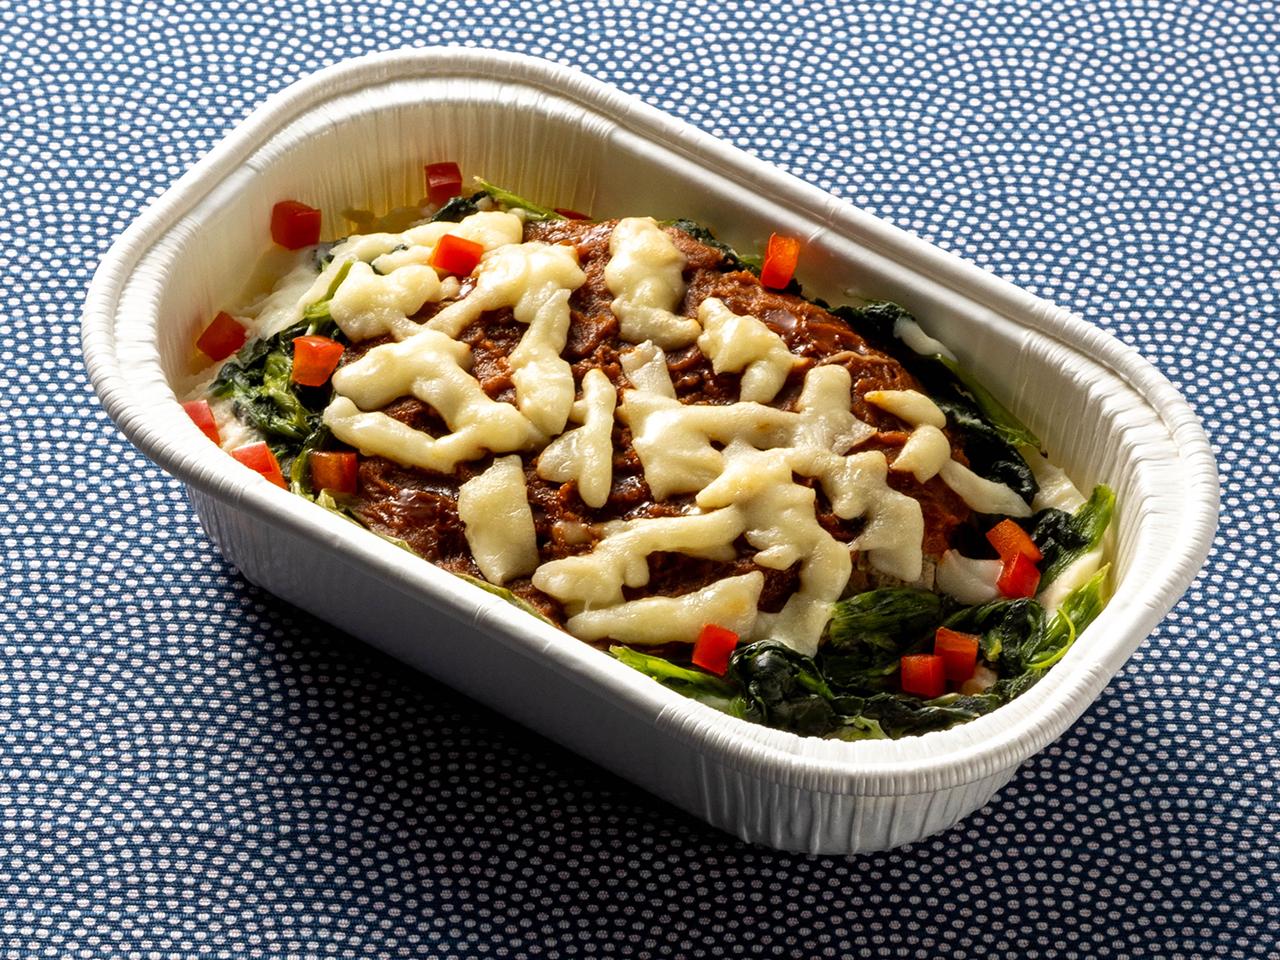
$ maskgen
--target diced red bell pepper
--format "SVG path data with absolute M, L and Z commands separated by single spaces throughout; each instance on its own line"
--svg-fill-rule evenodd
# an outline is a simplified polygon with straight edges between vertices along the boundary
M 1024 554 L 1020 553 L 1004 564 L 996 585 L 1002 596 L 1009 598 L 1021 598 L 1032 597 L 1036 594 L 1041 575 L 1034 563 Z
M 935 635 L 934 654 L 942 658 L 944 665 L 945 678 L 949 681 L 964 682 L 972 677 L 975 671 L 980 641 L 979 637 L 939 626 Z
M 451 234 L 445 234 L 436 245 L 429 260 L 431 266 L 444 271 L 466 277 L 475 269 L 484 251 L 483 245 Z
M 770 235 L 760 276 L 761 283 L 766 287 L 774 289 L 781 289 L 787 286 L 793 278 L 799 257 L 800 243 L 796 238 L 775 234 Z
M 1017 555 L 1022 554 L 1034 563 L 1039 563 L 1043 555 L 1031 538 L 1021 526 L 1011 519 L 1005 519 L 988 531 L 986 537 L 1003 561 L 1007 564 Z
M 358 458 L 356 452 L 324 451 L 311 453 L 309 457 L 312 485 L 316 490 L 329 490 L 336 493 L 349 494 L 355 493 L 357 486 Z
M 277 486 L 286 487 L 285 482 L 278 461 L 268 446 L 265 442 L 257 442 L 236 448 L 231 452 L 231 456 L 244 465 L 261 474 Z
M 294 200 L 286 200 L 276 203 L 272 210 L 271 223 L 271 233 L 273 241 L 286 249 L 295 250 L 314 245 L 319 242 L 321 230 L 321 211 Z
M 196 341 L 197 347 L 211 359 L 217 361 L 225 359 L 239 350 L 246 342 L 247 330 L 229 314 L 220 311 Z
M 294 347 L 292 372 L 291 377 L 293 382 L 306 386 L 320 386 L 327 382 L 340 361 L 345 349 L 341 343 L 326 337 L 310 335 L 294 338 L 292 342 Z
M 183 403 L 183 409 L 195 424 L 214 444 L 220 444 L 220 435 L 208 401 L 201 399 Z
M 739 635 L 732 630 L 709 623 L 702 628 L 693 649 L 692 662 L 697 666 L 717 675 L 723 676 L 727 670 L 731 656 L 739 640 Z
M 942 695 L 945 691 L 945 667 L 943 657 L 936 655 L 910 655 L 902 657 L 900 663 L 901 685 L 904 693 L 913 694 L 926 699 L 932 699 Z
M 573 220 L 590 220 L 591 218 L 586 214 L 567 208 L 558 208 L 553 208 L 555 212 L 568 219 Z
M 429 164 L 424 167 L 427 198 L 432 205 L 440 205 L 461 193 L 462 179 L 458 164 L 452 161 Z

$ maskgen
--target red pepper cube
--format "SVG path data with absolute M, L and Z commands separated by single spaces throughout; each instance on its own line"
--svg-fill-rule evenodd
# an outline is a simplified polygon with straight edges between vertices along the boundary
M 1043 557 L 1042 553 L 1022 527 L 1011 519 L 1005 519 L 987 532 L 986 537 L 1003 561 L 1007 564 L 1017 555 L 1022 554 L 1034 563 L 1040 562 Z
M 294 200 L 285 200 L 277 203 L 273 208 L 271 218 L 271 233 L 273 241 L 286 249 L 295 250 L 314 245 L 319 242 L 321 230 L 321 211 Z
M 445 272 L 463 276 L 469 275 L 477 266 L 484 251 L 483 245 L 451 234 L 445 234 L 436 244 L 429 261 L 430 265 Z
M 238 351 L 247 340 L 247 330 L 227 312 L 219 312 L 196 341 L 196 346 L 212 360 L 221 361 Z
M 208 401 L 201 399 L 183 403 L 183 409 L 198 428 L 215 444 L 220 444 L 220 435 Z
M 943 658 L 937 655 L 908 655 L 901 658 L 900 663 L 901 685 L 904 693 L 916 695 L 926 699 L 931 699 L 941 696 L 945 691 L 946 676 Z
M 275 456 L 265 442 L 258 442 L 236 448 L 231 452 L 231 456 L 250 469 L 261 474 L 271 482 L 282 488 L 286 486 L 279 464 Z
M 462 179 L 458 164 L 454 162 L 441 162 L 426 165 L 424 170 L 427 198 L 432 205 L 440 205 L 461 193 Z
M 775 234 L 770 235 L 760 276 L 761 283 L 766 287 L 774 289 L 781 289 L 787 286 L 793 278 L 798 261 L 800 243 L 796 238 Z
M 1012 560 L 1004 563 L 996 585 L 1002 596 L 1009 598 L 1023 598 L 1032 597 L 1036 594 L 1041 575 L 1034 563 L 1024 554 L 1019 553 Z
M 692 658 L 693 664 L 722 677 L 727 670 L 731 656 L 739 641 L 739 635 L 733 631 L 713 624 L 708 624 L 702 628 L 693 649 Z
M 321 386 L 328 381 L 340 361 L 345 349 L 341 343 L 326 337 L 318 336 L 302 336 L 293 339 L 293 364 L 291 376 L 293 382 L 306 386 Z
M 976 668 L 977 658 L 980 642 L 979 637 L 939 626 L 935 635 L 934 655 L 942 657 L 946 681 L 963 682 L 972 677 Z
M 309 464 L 313 488 L 320 490 L 328 490 L 335 493 L 352 494 L 357 490 L 358 458 L 356 452 L 327 451 L 310 453 Z
M 568 208 L 563 208 L 555 207 L 554 212 L 570 220 L 591 220 L 590 216 Z

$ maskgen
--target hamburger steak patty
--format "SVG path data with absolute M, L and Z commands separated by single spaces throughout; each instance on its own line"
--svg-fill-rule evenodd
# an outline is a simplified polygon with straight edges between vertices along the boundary
M 683 276 L 688 290 L 677 312 L 695 318 L 702 300 L 717 296 L 735 313 L 754 315 L 782 338 L 793 353 L 802 358 L 771 405 L 793 410 L 807 370 L 817 364 L 840 364 L 853 376 L 853 414 L 879 431 L 858 450 L 882 450 L 891 464 L 912 427 L 862 398 L 873 390 L 924 390 L 896 360 L 874 349 L 841 319 L 800 297 L 765 289 L 751 272 L 729 269 L 724 254 L 672 226 L 665 229 L 687 261 Z M 457 510 L 458 486 L 491 466 L 492 457 L 461 464 L 451 475 L 405 467 L 377 456 L 360 458 L 358 491 L 348 505 L 374 532 L 404 541 L 414 552 L 451 572 L 479 577 Z M 542 480 L 534 469 L 537 451 L 521 455 L 541 562 L 589 551 L 600 535 L 598 525 L 605 521 L 681 514 L 692 502 L 690 495 L 654 502 L 626 425 L 615 421 L 612 485 L 608 501 L 598 510 L 584 504 L 574 484 Z M 609 309 L 614 296 L 604 280 L 614 222 L 561 220 L 527 223 L 523 240 L 575 245 L 586 280 L 570 299 L 572 321 L 564 354 L 578 383 L 590 369 L 601 369 L 616 386 L 629 386 L 618 357 L 632 346 L 619 338 L 619 323 Z M 737 559 L 726 563 L 666 552 L 649 556 L 650 582 L 643 590 L 628 590 L 627 597 L 685 594 L 727 576 L 759 570 L 766 578 L 759 608 L 775 612 L 797 587 L 798 565 L 780 571 L 756 566 L 750 558 L 755 551 L 740 538 Z M 459 336 L 472 350 L 472 372 L 490 399 L 514 403 L 515 393 L 507 360 L 526 330 L 509 308 L 485 313 Z M 969 517 L 969 508 L 937 476 L 922 485 L 910 473 L 889 472 L 890 486 L 920 502 L 925 526 L 924 557 L 935 560 L 946 550 L 954 529 Z M 709 361 L 694 344 L 668 352 L 668 364 L 678 398 L 684 403 L 725 404 L 739 400 L 739 374 L 715 374 Z M 443 420 L 424 402 L 411 397 L 395 400 L 382 412 L 436 437 L 448 432 Z M 567 619 L 558 601 L 537 590 L 526 576 L 505 586 L 562 627 Z M 853 541 L 863 522 L 838 518 L 817 488 L 818 521 L 837 541 Z M 342 361 L 348 364 L 387 338 L 351 344 Z M 415 319 L 428 320 L 444 304 L 429 304 Z M 955 460 L 968 463 L 953 434 L 949 432 Z

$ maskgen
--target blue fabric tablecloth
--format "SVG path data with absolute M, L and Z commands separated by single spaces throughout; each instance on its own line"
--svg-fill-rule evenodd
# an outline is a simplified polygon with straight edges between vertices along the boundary
M 534 956 L 1271 957 L 1278 951 L 1277 728 L 1277 388 L 1277 7 L 1273 4 L 1147 2 L 809 3 L 803 7 L 498 0 L 488 5 L 111 2 L 3 5 L 0 136 L 3 335 L 0 339 L 0 426 L 7 484 L 0 498 L 0 958 Z M 320 66 L 370 50 L 445 42 L 514 49 L 577 66 L 1059 303 L 1133 344 L 1177 384 L 1207 423 L 1224 473 L 1223 523 L 1215 551 L 1199 580 L 1091 710 L 981 811 L 948 833 L 896 852 L 848 859 L 792 856 L 741 845 L 250 586 L 211 549 L 179 487 L 124 442 L 92 397 L 78 352 L 78 312 L 95 262 L 133 217 L 267 95 Z

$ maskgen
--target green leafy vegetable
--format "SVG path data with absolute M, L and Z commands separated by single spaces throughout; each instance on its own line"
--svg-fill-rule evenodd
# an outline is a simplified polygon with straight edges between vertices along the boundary
M 958 610 L 944 620 L 947 627 L 980 635 L 982 659 L 997 667 L 999 679 L 982 694 L 951 693 L 929 700 L 895 691 L 890 684 L 902 653 L 925 646 L 943 612 L 909 590 L 876 590 L 844 601 L 840 653 L 830 640 L 816 659 L 805 656 L 776 640 L 763 640 L 741 646 L 733 654 L 725 680 L 652 656 L 621 647 L 610 648 L 615 656 L 675 690 L 749 720 L 802 735 L 851 740 L 916 735 L 948 728 L 987 714 L 1030 689 L 1061 658 L 1105 604 L 1106 567 L 1068 596 L 1051 619 L 1033 599 L 1002 600 Z
M 303 319 L 308 322 L 307 335 L 320 335 L 329 336 L 336 326 L 330 314 L 331 301 L 348 274 L 354 261 L 347 260 L 339 267 L 324 297 L 303 309 Z
M 210 390 L 211 395 L 232 399 L 237 416 L 262 434 L 278 459 L 293 491 L 304 496 L 311 496 L 307 459 L 311 451 L 322 448 L 330 436 L 322 421 L 322 412 L 330 397 L 328 387 L 307 387 L 292 383 L 293 339 L 305 335 L 323 335 L 345 342 L 342 333 L 329 314 L 329 302 L 351 267 L 349 261 L 339 269 L 325 297 L 303 309 L 303 320 L 272 336 L 251 341 L 224 363 Z
M 1047 627 L 1033 643 L 1029 644 L 1025 653 L 1026 669 L 1033 671 L 1044 671 L 1061 659 L 1079 635 L 1100 613 L 1106 601 L 1106 581 L 1110 566 L 1104 566 L 1091 579 L 1068 595 Z
M 707 672 L 679 666 L 660 657 L 644 653 L 625 646 L 611 646 L 609 652 L 620 661 L 683 694 L 710 704 L 720 709 L 727 709 L 736 692 L 735 686 Z
M 462 573 L 450 571 L 455 576 L 481 589 L 502 599 L 508 603 L 545 622 L 555 624 L 535 607 L 506 588 L 493 584 L 485 580 Z M 412 548 L 402 541 L 398 540 L 391 540 L 412 552 Z
M 730 661 L 729 675 L 740 687 L 739 713 L 746 718 L 773 727 L 807 735 L 824 735 L 838 725 L 839 715 L 832 701 L 836 699 L 814 661 L 778 641 L 764 640 L 737 649 Z
M 430 218 L 430 222 L 461 222 L 464 218 L 480 211 L 479 201 L 491 195 L 486 191 L 482 190 L 467 196 L 457 196 L 450 199 Z
M 267 339 L 253 341 L 223 365 L 211 390 L 212 395 L 232 398 L 238 416 L 264 435 L 279 458 L 282 450 L 293 455 L 317 426 L 319 411 L 310 409 L 300 396 L 301 389 L 291 383 L 292 359 L 292 339 L 305 333 L 307 322 L 303 322 Z
M 950 428 L 960 433 L 971 469 L 980 476 L 992 481 L 1006 484 L 1024 500 L 1030 502 L 1038 492 L 1038 485 L 1030 467 L 1014 445 L 1008 442 L 997 428 L 982 416 L 973 405 L 962 399 L 941 397 L 934 397 L 935 402 L 945 415 Z
M 699 242 L 720 252 L 724 258 L 726 268 L 733 270 L 747 270 L 758 275 L 762 266 L 758 257 L 754 260 L 742 256 L 732 247 L 719 239 L 705 226 L 689 219 L 676 219 L 665 223 L 680 230 Z
M 1027 646 L 1039 638 L 1044 631 L 1046 617 L 1042 606 L 1033 599 L 999 600 L 961 610 L 947 619 L 945 624 L 949 629 L 980 636 L 980 653 L 983 659 L 995 666 L 1002 677 L 1016 676 L 1026 671 Z
M 923 589 L 902 587 L 876 589 L 859 594 L 835 604 L 827 627 L 829 644 L 836 650 L 846 649 L 858 641 L 868 642 L 887 649 L 896 650 L 902 646 L 901 639 L 916 640 L 921 634 L 934 630 L 942 621 L 943 599 L 938 595 Z
M 1072 563 L 1081 556 L 1097 547 L 1102 539 L 1114 513 L 1115 494 L 1107 485 L 1098 485 L 1093 490 L 1089 499 L 1073 514 L 1051 508 L 1039 512 L 1024 525 L 1042 554 L 1040 590 L 1050 584 Z
M 1039 438 L 976 379 L 956 361 L 941 354 L 934 354 L 932 359 L 944 366 L 963 386 L 980 412 L 1006 442 L 1013 445 L 1027 445 L 1039 449 L 1041 445 Z
M 503 207 L 509 209 L 519 208 L 525 210 L 532 220 L 565 219 L 562 215 L 551 209 L 534 203 L 512 192 L 489 183 L 480 178 L 476 178 L 482 189 L 486 193 L 496 202 Z
M 865 695 L 889 689 L 895 681 L 900 657 L 907 653 L 920 652 L 931 642 L 935 629 L 942 622 L 944 602 L 940 596 L 924 590 L 903 587 L 878 589 L 859 594 L 835 604 L 827 630 L 827 639 L 817 659 L 819 668 L 830 684 L 844 693 Z
M 947 417 L 949 428 L 959 433 L 972 469 L 982 477 L 1008 485 L 1028 502 L 1035 496 L 1038 486 L 1032 472 L 1017 448 L 1021 443 L 1040 448 L 1040 439 L 970 374 L 954 361 L 940 354 L 918 355 L 894 335 L 899 321 L 914 319 L 906 309 L 891 301 L 879 301 L 860 307 L 842 306 L 829 309 L 877 347 L 897 359 L 923 386 Z

